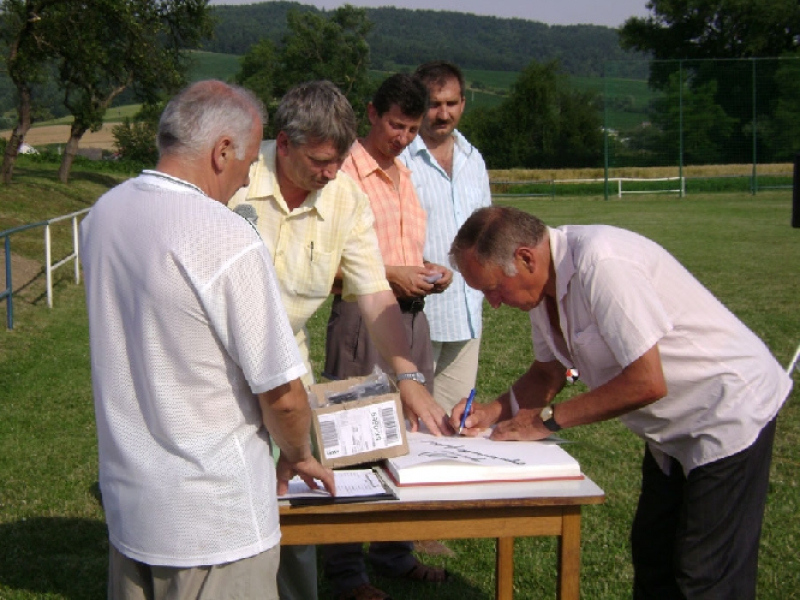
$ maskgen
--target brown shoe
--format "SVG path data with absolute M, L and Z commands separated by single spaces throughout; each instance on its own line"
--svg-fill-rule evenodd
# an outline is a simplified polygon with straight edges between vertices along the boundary
M 346 592 L 344 592 L 336 596 L 336 600 L 391 600 L 390 596 L 381 590 L 373 586 L 369 583 L 364 583 Z

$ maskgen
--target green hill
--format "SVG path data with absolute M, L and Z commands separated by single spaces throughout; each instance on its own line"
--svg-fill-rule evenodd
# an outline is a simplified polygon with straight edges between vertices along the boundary
M 414 65 L 434 59 L 451 60 L 465 69 L 517 72 L 532 61 L 543 62 L 558 60 L 566 73 L 585 76 L 602 75 L 604 61 L 638 58 L 642 56 L 625 52 L 620 48 L 616 30 L 608 27 L 589 25 L 550 25 L 522 19 L 507 19 L 447 11 L 413 10 L 385 7 L 365 10 L 374 27 L 368 36 L 373 69 L 396 70 L 398 65 Z M 287 30 L 286 15 L 291 10 L 318 12 L 316 8 L 294 2 L 272 1 L 257 4 L 213 7 L 218 20 L 214 38 L 204 49 L 213 52 L 238 55 L 244 54 L 252 44 L 265 37 L 279 43 Z M 642 78 L 647 77 L 645 72 L 637 74 Z

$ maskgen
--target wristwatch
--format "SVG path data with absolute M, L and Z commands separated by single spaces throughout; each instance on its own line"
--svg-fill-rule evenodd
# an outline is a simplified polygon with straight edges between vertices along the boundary
M 558 432 L 563 428 L 555 421 L 554 407 L 549 404 L 543 408 L 540 413 L 540 417 L 545 427 L 552 432 Z
M 409 372 L 407 373 L 402 373 L 397 375 L 396 378 L 397 382 L 404 380 L 410 380 L 415 381 L 421 385 L 425 385 L 426 379 L 422 372 Z

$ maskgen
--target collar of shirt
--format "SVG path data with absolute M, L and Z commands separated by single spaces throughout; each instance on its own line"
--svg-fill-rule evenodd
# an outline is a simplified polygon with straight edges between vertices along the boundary
M 566 233 L 558 229 L 547 227 L 550 246 L 551 257 L 556 275 L 556 287 L 557 299 L 560 303 L 566 294 L 570 282 L 576 270 L 570 251 Z
M 391 179 L 364 147 L 360 140 L 356 140 L 351 149 L 350 157 L 352 158 L 353 165 L 361 178 L 365 178 L 375 173 L 379 173 L 388 180 Z M 402 161 L 395 157 L 394 161 L 395 165 L 401 173 L 410 176 L 411 172 Z M 415 139 L 420 139 L 418 135 Z
M 418 135 L 407 148 L 406 152 L 408 152 L 412 155 L 418 155 L 422 154 L 426 156 L 430 162 L 432 160 L 432 156 L 424 141 L 420 135 Z M 453 134 L 455 139 L 455 150 L 469 157 L 475 149 L 474 147 L 458 130 L 454 130 Z

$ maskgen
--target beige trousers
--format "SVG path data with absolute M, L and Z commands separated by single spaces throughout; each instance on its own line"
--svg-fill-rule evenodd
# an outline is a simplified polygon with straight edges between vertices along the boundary
M 109 563 L 108 600 L 278 600 L 276 577 L 280 558 L 278 546 L 252 557 L 226 564 L 186 568 L 182 568 L 148 565 L 126 557 L 110 544 Z

